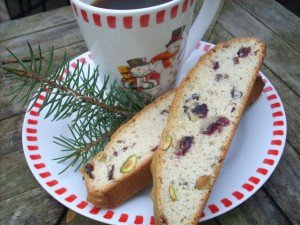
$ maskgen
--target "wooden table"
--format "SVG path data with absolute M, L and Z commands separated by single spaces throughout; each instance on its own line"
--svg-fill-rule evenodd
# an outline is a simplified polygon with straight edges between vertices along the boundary
M 288 134 L 284 153 L 278 167 L 267 183 L 247 201 L 229 212 L 212 220 L 202 223 L 207 225 L 276 224 L 300 224 L 300 188 L 299 177 L 300 165 L 299 161 L 300 139 L 299 129 L 300 125 L 300 97 L 300 19 L 279 4 L 272 0 L 257 1 L 241 0 L 228 0 L 224 5 L 215 24 L 206 35 L 204 40 L 214 43 L 225 41 L 233 37 L 248 36 L 255 36 L 264 40 L 268 49 L 262 70 L 275 86 L 283 101 L 287 116 L 288 124 Z M 0 166 L 1 170 L 0 177 L 0 224 L 65 224 L 67 209 L 55 200 L 40 186 L 31 173 L 24 159 L 21 142 L 21 130 L 25 109 L 11 103 L 5 95 L 14 84 L 1 70 L 0 83 Z M 0 24 L 0 45 L 1 61 L 7 58 L 8 54 L 4 51 L 3 47 L 8 47 L 19 55 L 27 54 L 26 39 L 34 46 L 41 45 L 45 51 L 53 44 L 56 49 L 56 56 L 55 60 L 58 64 L 63 56 L 63 52 L 67 51 L 73 57 L 79 55 L 87 50 L 70 7 L 66 7 L 39 14 L 29 17 Z M 78 215 L 68 224 L 101 224 L 79 215 Z

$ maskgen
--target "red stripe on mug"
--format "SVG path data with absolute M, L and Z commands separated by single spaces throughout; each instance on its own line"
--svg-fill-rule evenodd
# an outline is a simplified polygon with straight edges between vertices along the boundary
M 185 13 L 187 9 L 188 1 L 189 0 L 185 0 L 183 3 L 182 8 L 182 13 Z
M 87 17 L 87 12 L 85 10 L 81 9 L 81 13 L 82 17 L 85 22 L 89 23 L 88 16 Z
M 150 16 L 149 14 L 145 14 L 144 16 L 143 14 L 140 18 L 140 26 L 143 27 L 148 27 L 149 26 L 149 22 Z
M 171 12 L 171 18 L 174 19 L 177 15 L 178 10 L 179 6 L 177 5 L 176 5 L 172 7 Z
M 132 28 L 132 24 L 133 18 L 130 16 L 126 16 L 128 17 L 124 17 L 123 20 L 123 24 L 126 29 L 131 29 Z
M 116 17 L 114 16 L 107 16 L 107 20 L 108 26 L 109 27 L 113 29 L 116 28 Z
M 101 16 L 98 14 L 93 14 L 93 18 L 94 22 L 95 25 L 101 27 L 102 25 L 101 20 Z
M 157 24 L 163 23 L 165 16 L 165 10 L 164 10 L 157 12 L 156 16 L 156 20 Z

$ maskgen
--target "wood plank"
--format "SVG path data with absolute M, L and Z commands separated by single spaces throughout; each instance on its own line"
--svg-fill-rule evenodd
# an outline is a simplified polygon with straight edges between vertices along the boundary
M 60 217 L 64 209 L 64 207 L 49 195 L 41 188 L 38 188 L 24 193 L 20 193 L 20 195 L 0 202 L 0 224 L 12 225 L 19 224 L 28 224 L 32 225 L 39 224 L 56 224 Z
M 267 193 L 273 198 L 289 220 L 293 221 L 296 225 L 299 220 L 299 216 L 296 211 L 299 211 L 299 178 L 297 174 L 300 165 L 299 156 L 296 152 L 297 149 L 299 154 L 299 120 L 300 105 L 295 103 L 300 102 L 299 97 L 293 92 L 277 77 L 267 68 L 263 65 L 262 69 L 263 73 L 267 75 L 278 91 L 283 101 L 287 116 L 288 124 L 288 135 L 285 150 L 282 158 L 277 168 L 274 173 L 264 186 Z M 214 29 L 210 39 L 211 42 L 215 43 L 222 42 L 233 37 L 223 28 L 218 23 Z M 293 149 L 290 143 L 297 148 Z M 292 205 L 296 207 L 290 207 Z
M 265 66 L 262 66 L 261 70 L 268 78 L 275 87 L 279 94 L 283 102 L 284 107 L 286 112 L 287 120 L 288 132 L 287 139 L 294 149 L 300 153 L 300 145 L 299 141 L 300 139 L 300 135 L 298 131 L 300 126 L 300 114 L 299 116 L 300 108 L 300 98 L 272 72 Z M 223 42 L 234 37 L 224 29 L 220 24 L 216 24 L 213 31 L 209 41 L 213 43 Z
M 268 51 L 265 60 L 265 65 L 272 71 L 295 92 L 296 92 L 299 97 L 300 91 L 300 77 L 299 75 L 300 67 L 299 63 L 300 59 L 300 54 L 280 38 L 272 31 L 237 4 L 231 0 L 227 0 L 219 17 L 218 22 L 221 25 L 230 33 L 235 37 L 248 36 L 255 36 L 260 38 L 266 43 Z
M 40 186 L 31 173 L 29 169 L 23 154 L 21 146 L 17 151 L 4 155 L 3 156 L 1 151 L 0 166 L 0 220 L 0 224 L 55 224 L 57 221 L 59 216 L 65 208 L 44 191 Z M 0 131 L 2 133 L 5 129 Z
M 245 9 L 258 20 L 264 24 L 280 37 L 286 41 L 290 45 L 298 51 L 300 50 L 300 18 L 288 10 L 283 6 L 277 2 L 273 0 L 256 1 L 254 0 L 236 0 L 234 1 Z
M 66 220 L 66 216 L 65 214 L 64 218 L 60 224 L 61 225 L 80 225 L 84 224 L 93 225 L 104 225 L 105 223 L 98 222 L 94 220 L 90 219 L 79 214 L 76 214 L 75 218 L 71 221 L 67 223 Z M 215 219 L 210 219 L 212 220 L 206 221 L 201 223 L 201 225 L 218 225 L 218 224 Z M 147 224 L 146 222 L 145 224 Z
M 40 186 L 32 174 L 27 164 L 21 147 L 17 151 L 1 156 L 0 161 L 1 174 L 0 175 L 0 193 L 6 193 L 0 196 L 0 202 L 4 201 L 11 198 L 15 198 L 21 194 L 30 191 L 34 189 L 40 188 Z
M 20 115 L 18 116 L 12 117 L 6 120 L 0 121 L 0 153 L 1 157 L 19 150 L 22 149 L 22 143 L 21 139 L 22 133 L 22 127 L 24 115 Z M 1 162 L 2 158 L 0 160 Z M 1 173 L 0 176 L 1 178 Z
M 260 190 L 245 202 L 238 207 L 228 212 L 227 213 L 216 218 L 218 224 L 223 225 L 265 225 L 269 224 L 276 225 L 281 225 L 290 224 L 288 220 L 283 216 L 263 190 Z
M 15 20 L 9 21 L 0 25 L 0 34 L 1 32 L 0 41 L 1 41 L 28 34 L 55 27 L 60 26 L 63 24 L 69 23 L 76 20 L 70 7 L 71 6 L 61 7 L 61 8 L 37 14 L 23 18 Z
M 294 150 L 289 143 L 286 143 L 285 151 L 280 162 L 278 166 L 270 178 L 264 186 L 266 191 L 270 194 L 275 201 L 280 207 L 286 216 L 294 224 L 300 224 L 300 213 L 299 215 L 300 207 L 300 187 L 299 182 L 300 160 L 300 156 Z
M 1 45 L 12 50 L 17 54 L 22 56 L 23 55 L 28 56 L 27 40 L 33 47 L 37 47 L 38 44 L 45 50 L 55 45 L 55 48 L 59 48 L 81 42 L 83 41 L 82 36 L 80 32 L 76 21 L 71 22 L 57 27 L 51 28 L 34 33 L 17 37 L 15 38 L 0 42 Z M 0 52 L 2 60 L 8 57 L 9 53 L 3 49 L 1 49 Z
M 13 87 L 20 83 L 15 80 L 11 81 L 8 75 L 3 73 L 2 76 L 0 74 L 0 106 L 1 104 L 0 111 L 0 120 L 1 120 L 17 115 L 24 113 L 26 110 L 27 105 L 23 108 L 20 107 L 20 105 L 11 102 L 11 97 L 6 95 L 9 93 L 13 90 Z M 81 41 L 81 42 L 69 45 L 55 50 L 55 65 L 58 66 L 61 62 L 63 58 L 65 52 L 67 52 L 70 58 L 72 58 L 81 54 L 87 51 L 87 49 L 83 41 Z M 18 65 L 16 64 L 10 64 L 9 67 L 15 67 Z M 43 49 L 47 51 L 47 48 Z

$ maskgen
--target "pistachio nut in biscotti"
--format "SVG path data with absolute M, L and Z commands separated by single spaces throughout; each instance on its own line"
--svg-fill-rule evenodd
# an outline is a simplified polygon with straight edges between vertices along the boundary
M 265 54 L 265 46 L 263 42 L 254 38 L 238 38 L 225 43 L 217 45 L 206 54 L 202 56 L 178 88 L 170 109 L 168 120 L 159 145 L 151 165 L 154 185 L 152 191 L 155 221 L 157 225 L 189 225 L 198 224 L 201 213 L 205 205 L 231 143 L 239 122 L 247 106 L 252 101 L 251 92 L 257 97 L 255 90 L 257 76 Z M 261 87 L 258 82 L 257 87 Z

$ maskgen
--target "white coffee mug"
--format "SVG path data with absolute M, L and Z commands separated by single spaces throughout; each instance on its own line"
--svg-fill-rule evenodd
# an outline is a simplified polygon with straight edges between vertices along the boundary
M 148 93 L 152 95 L 158 95 L 164 92 L 176 78 L 181 65 L 182 61 L 186 59 L 196 44 L 202 37 L 211 23 L 222 0 L 205 0 L 201 10 L 192 28 L 191 25 L 195 2 L 194 0 L 172 0 L 163 4 L 145 8 L 125 10 L 105 9 L 92 6 L 93 0 L 71 0 L 74 13 L 87 46 L 91 52 L 93 60 L 99 67 L 99 71 L 102 76 L 110 74 L 111 80 L 116 80 L 125 88 L 131 88 Z

